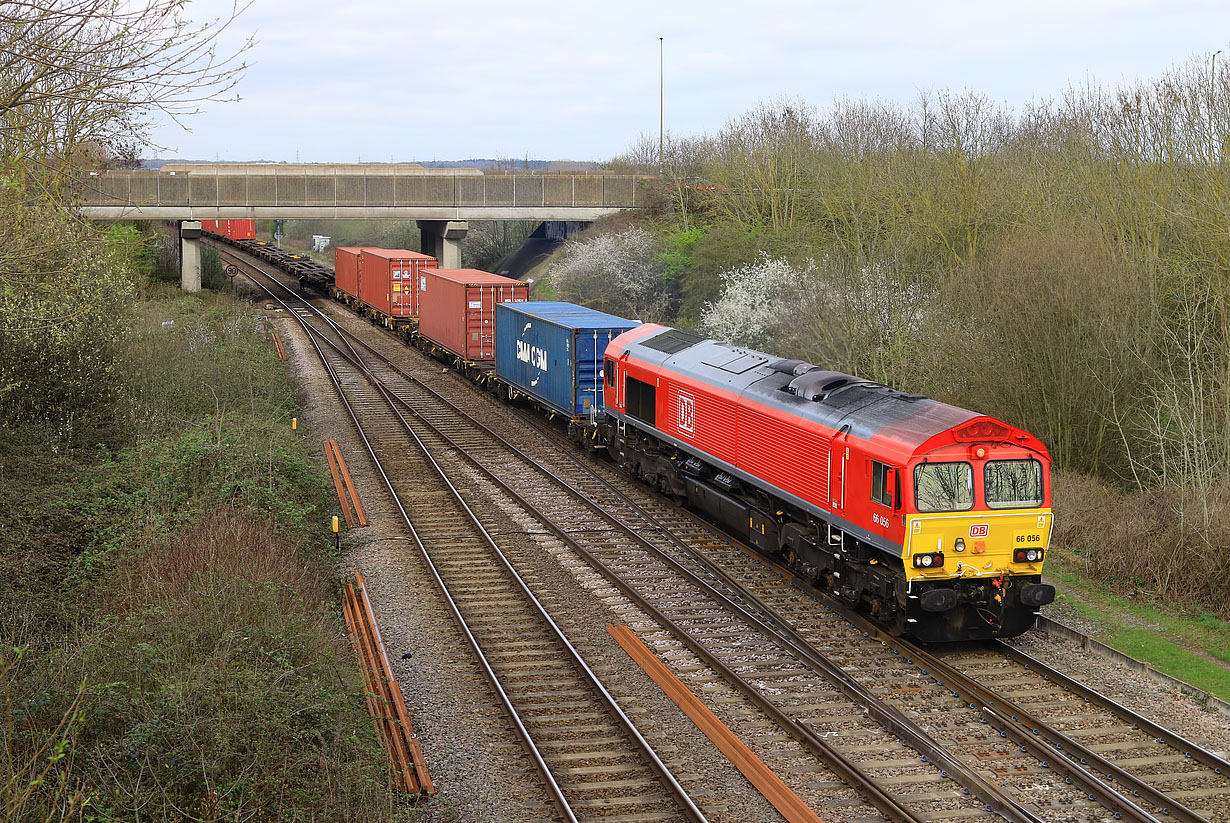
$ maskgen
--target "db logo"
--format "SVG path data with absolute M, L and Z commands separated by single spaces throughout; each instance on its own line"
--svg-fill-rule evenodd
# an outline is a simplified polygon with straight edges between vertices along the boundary
M 695 428 L 695 416 L 694 397 L 681 393 L 678 398 L 679 402 L 678 411 L 678 425 L 680 430 L 693 435 Z
M 989 532 L 989 524 L 971 524 L 969 531 L 969 536 L 972 538 L 984 538 L 988 536 Z

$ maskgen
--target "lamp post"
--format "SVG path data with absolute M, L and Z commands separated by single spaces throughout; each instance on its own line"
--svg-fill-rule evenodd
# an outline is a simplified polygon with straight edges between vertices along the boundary
M 1216 57 L 1223 52 L 1219 50 L 1213 53 L 1211 60 L 1210 90 L 1208 103 L 1209 115 L 1209 129 L 1210 155 L 1209 159 L 1210 163 L 1216 162 L 1214 156 L 1216 150 L 1216 137 L 1214 131 L 1214 106 L 1216 75 Z
M 664 171 L 664 60 L 664 38 L 660 36 L 660 117 L 659 152 L 658 160 L 659 172 L 661 175 Z

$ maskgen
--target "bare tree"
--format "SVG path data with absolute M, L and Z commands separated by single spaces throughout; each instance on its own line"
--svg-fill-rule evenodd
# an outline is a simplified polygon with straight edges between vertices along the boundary
M 0 294 L 21 297 L 0 307 L 8 328 L 26 328 L 81 314 L 85 306 L 66 304 L 62 298 L 82 273 L 66 263 L 77 255 L 60 243 L 81 244 L 90 232 L 89 226 L 74 217 L 71 207 L 80 172 L 114 158 L 132 158 L 148 141 L 149 116 L 158 111 L 177 120 L 196 111 L 204 101 L 221 99 L 233 90 L 243 71 L 242 54 L 251 44 L 250 39 L 229 52 L 220 52 L 222 36 L 242 9 L 234 7 L 231 16 L 195 24 L 186 19 L 182 0 L 144 0 L 131 4 L 107 0 L 17 0 L 0 4 L 0 172 L 6 184 L 1 191 L 0 243 L 6 263 L 0 267 Z M 67 221 L 77 223 L 76 230 L 46 232 L 41 228 Z
M 776 229 L 792 226 L 800 216 L 800 207 L 806 191 L 814 187 L 815 170 L 814 157 L 817 144 L 817 125 L 815 108 L 801 101 L 781 101 L 773 103 L 763 103 L 749 113 L 728 122 L 714 139 L 711 157 L 711 175 L 714 182 L 735 195 L 715 198 L 717 208 L 742 225 Z
M 232 90 L 245 69 L 240 57 L 253 44 L 250 39 L 230 52 L 219 53 L 221 37 L 243 9 L 235 5 L 230 16 L 194 24 L 185 17 L 183 0 L 147 0 L 133 4 L 104 0 L 17 0 L 0 5 L 0 140 L 5 160 L 32 160 L 38 162 L 71 162 L 75 150 L 89 141 L 104 150 L 126 149 L 145 138 L 146 116 L 156 110 L 177 119 L 196 112 L 203 102 L 221 99 Z

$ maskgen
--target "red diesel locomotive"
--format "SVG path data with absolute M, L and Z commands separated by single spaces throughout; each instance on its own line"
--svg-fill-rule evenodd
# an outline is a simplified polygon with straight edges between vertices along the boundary
M 867 613 L 891 631 L 928 642 L 1016 636 L 1033 626 L 1038 608 L 1054 600 L 1054 588 L 1040 581 L 1051 530 L 1049 456 L 1043 444 L 1030 434 L 989 417 L 799 361 L 782 359 L 649 323 L 620 335 L 608 345 L 604 365 L 606 429 L 601 435 L 611 456 L 629 471 L 702 512 L 763 551 L 779 554 L 795 569 Z

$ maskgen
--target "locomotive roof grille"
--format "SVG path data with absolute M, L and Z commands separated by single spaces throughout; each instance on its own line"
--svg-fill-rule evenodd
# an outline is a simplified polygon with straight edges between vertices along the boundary
M 674 355 L 710 338 L 678 329 L 671 329 L 640 342 L 644 347 Z

